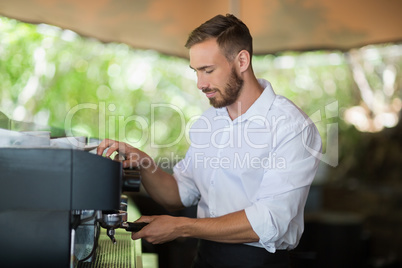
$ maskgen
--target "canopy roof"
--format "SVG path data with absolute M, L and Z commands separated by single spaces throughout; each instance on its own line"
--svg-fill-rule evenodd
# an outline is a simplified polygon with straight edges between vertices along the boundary
M 184 44 L 190 31 L 208 19 L 218 14 L 233 13 L 243 20 L 249 27 L 254 39 L 254 54 L 266 54 L 289 50 L 302 51 L 320 49 L 334 49 L 347 50 L 351 48 L 375 43 L 398 42 L 402 40 L 402 1 L 398 0 L 271 0 L 157 0 L 0 0 L 0 15 L 32 23 L 45 23 L 72 30 L 83 36 L 93 37 L 106 42 L 123 42 L 135 48 L 154 49 L 162 53 L 184 57 L 188 54 Z

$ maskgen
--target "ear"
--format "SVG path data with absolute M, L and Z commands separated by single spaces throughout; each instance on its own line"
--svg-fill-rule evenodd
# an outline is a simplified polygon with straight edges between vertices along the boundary
M 248 51 L 246 50 L 242 50 L 238 53 L 237 58 L 237 63 L 240 73 L 244 72 L 245 71 L 249 68 L 250 64 L 250 55 Z

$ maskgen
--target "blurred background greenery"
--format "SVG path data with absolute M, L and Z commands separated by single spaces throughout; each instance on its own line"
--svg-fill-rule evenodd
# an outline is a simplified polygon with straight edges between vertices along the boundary
M 44 24 L 33 25 L 0 16 L 0 110 L 11 119 L 68 130 L 70 135 L 123 140 L 146 151 L 154 157 L 183 157 L 188 147 L 187 129 L 196 117 L 210 105 L 196 87 L 196 75 L 188 66 L 189 60 L 165 55 L 154 51 L 134 49 L 124 44 L 103 43 L 93 39 L 82 37 L 71 31 Z M 323 138 L 325 153 L 328 142 L 339 146 L 331 165 L 336 166 L 340 160 L 350 154 L 354 144 L 360 139 L 359 133 L 376 132 L 398 125 L 401 106 L 401 84 L 402 46 L 393 44 L 364 47 L 346 52 L 337 51 L 289 52 L 279 54 L 253 57 L 254 70 L 259 78 L 265 78 L 271 82 L 276 93 L 288 97 L 313 118 Z M 334 136 L 328 135 L 331 127 L 336 127 Z
M 187 131 L 193 120 L 209 107 L 208 100 L 197 90 L 195 73 L 190 69 L 188 60 L 164 55 L 154 51 L 134 49 L 124 44 L 103 43 L 93 39 L 82 37 L 71 31 L 44 24 L 33 25 L 0 16 L 0 111 L 13 120 L 28 122 L 64 130 L 71 136 L 84 136 L 101 139 L 110 138 L 125 141 L 145 151 L 155 158 L 157 162 L 170 163 L 166 168 L 171 168 L 175 162 L 183 157 L 188 147 Z M 402 223 L 402 184 L 401 180 L 402 148 L 401 100 L 402 74 L 402 44 L 382 44 L 362 47 L 347 51 L 288 52 L 273 55 L 253 56 L 253 64 L 257 77 L 269 80 L 277 94 L 286 96 L 303 109 L 315 122 L 320 132 L 324 145 L 324 157 L 309 196 L 313 201 L 307 203 L 307 212 L 318 210 L 358 214 L 364 218 L 365 238 L 369 234 L 370 259 L 374 256 L 384 263 L 394 263 L 395 258 L 402 264 L 402 233 L 400 227 Z M 333 252 L 338 252 L 339 247 L 335 247 Z M 393 266 L 372 266 L 377 267 L 397 267 Z

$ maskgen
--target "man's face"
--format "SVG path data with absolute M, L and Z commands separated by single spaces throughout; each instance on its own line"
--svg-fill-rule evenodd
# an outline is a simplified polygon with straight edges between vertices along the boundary
M 212 106 L 216 108 L 226 107 L 234 103 L 240 94 L 243 86 L 243 81 L 236 72 L 233 64 L 229 62 L 219 48 L 218 44 L 216 43 L 215 39 L 211 39 L 195 45 L 190 50 L 190 67 L 196 71 L 197 75 L 197 87 L 203 91 L 209 99 Z

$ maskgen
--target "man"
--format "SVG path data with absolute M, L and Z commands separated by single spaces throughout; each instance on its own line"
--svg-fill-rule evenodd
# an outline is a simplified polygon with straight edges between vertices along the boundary
M 124 143 L 105 139 L 100 145 L 97 152 L 101 155 L 108 146 L 107 157 L 116 151 L 125 156 L 124 167 L 138 166 L 141 171 L 143 186 L 154 200 L 171 210 L 198 204 L 197 219 L 164 215 L 160 216 L 143 216 L 137 221 L 150 223 L 140 231 L 131 235 L 133 239 L 142 238 L 152 243 L 162 243 L 181 237 L 193 237 L 201 239 L 193 267 L 285 267 L 289 265 L 288 251 L 297 246 L 304 228 L 303 217 L 304 207 L 310 186 L 316 173 L 319 161 L 311 152 L 319 153 L 321 149 L 321 140 L 317 129 L 308 117 L 289 100 L 274 93 L 269 82 L 255 77 L 251 64 L 252 52 L 252 38 L 246 25 L 232 15 L 218 15 L 195 29 L 190 35 L 186 44 L 190 57 L 190 66 L 197 74 L 197 87 L 206 94 L 212 106 L 195 122 L 190 131 L 191 145 L 184 159 L 175 166 L 172 175 L 161 171 L 147 154 Z

